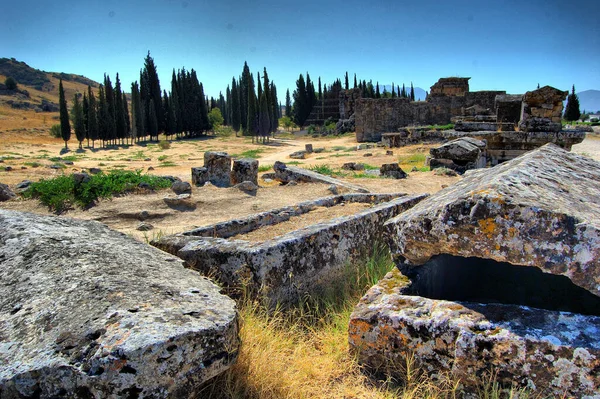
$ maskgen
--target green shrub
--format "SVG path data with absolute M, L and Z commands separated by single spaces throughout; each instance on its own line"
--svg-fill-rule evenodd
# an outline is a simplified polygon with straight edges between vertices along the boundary
M 334 173 L 333 169 L 330 166 L 326 165 L 312 165 L 314 166 L 310 166 L 306 169 L 325 175 L 332 176 Z
M 171 144 L 170 141 L 165 140 L 161 140 L 158 144 L 159 148 L 163 150 L 169 149 L 171 148 Z
M 266 172 L 272 170 L 273 166 L 274 165 L 259 165 L 258 170 L 259 173 Z
M 142 175 L 140 171 L 113 170 L 107 174 L 101 173 L 91 176 L 89 181 L 76 185 L 72 175 L 67 175 L 32 183 L 29 190 L 22 194 L 27 198 L 36 198 L 50 209 L 59 213 L 74 205 L 78 205 L 84 208 L 88 207 L 101 198 L 110 198 L 115 195 L 122 194 L 133 190 L 141 183 L 147 183 L 151 189 L 168 188 L 172 182 L 162 177 L 150 175 Z
M 50 135 L 55 138 L 61 138 L 61 131 L 60 124 L 54 124 L 50 129 Z
M 10 90 L 16 90 L 17 88 L 17 83 L 15 79 L 9 76 L 5 80 L 5 84 L 7 89 Z

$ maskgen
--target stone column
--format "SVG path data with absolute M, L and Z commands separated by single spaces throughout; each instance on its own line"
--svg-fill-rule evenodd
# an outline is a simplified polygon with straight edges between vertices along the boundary
M 204 152 L 204 167 L 208 169 L 209 180 L 212 184 L 218 187 L 229 187 L 231 184 L 230 178 L 232 159 L 226 152 Z
M 230 175 L 231 177 L 231 184 L 234 185 L 245 181 L 249 181 L 258 186 L 258 168 L 259 164 L 258 160 L 245 158 L 247 159 L 241 159 L 233 161 L 233 167 Z

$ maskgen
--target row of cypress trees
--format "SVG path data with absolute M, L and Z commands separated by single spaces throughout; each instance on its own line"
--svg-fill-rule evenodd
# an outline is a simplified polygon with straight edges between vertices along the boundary
M 269 80 L 266 68 L 263 69 L 262 84 L 260 73 L 257 73 L 256 91 L 254 77 L 245 61 L 241 76 L 237 78 L 233 77 L 231 85 L 226 88 L 226 100 L 220 95 L 219 104 L 224 107 L 224 119 L 226 124 L 230 125 L 237 135 L 240 130 L 244 136 L 262 137 L 263 141 L 268 139 L 269 135 L 277 130 L 280 113 L 280 108 L 275 83 Z

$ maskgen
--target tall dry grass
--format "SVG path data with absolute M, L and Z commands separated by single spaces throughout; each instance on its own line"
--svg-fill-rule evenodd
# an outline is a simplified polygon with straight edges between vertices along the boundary
M 307 298 L 294 308 L 269 310 L 257 301 L 246 299 L 240 301 L 241 331 L 242 346 L 237 362 L 230 370 L 214 380 L 199 393 L 198 397 L 216 399 L 281 399 L 360 398 L 389 399 L 393 398 L 414 399 L 421 398 L 436 399 L 461 397 L 457 382 L 448 377 L 438 381 L 431 380 L 416 367 L 414 359 L 407 359 L 405 364 L 396 365 L 396 374 L 403 377 L 398 380 L 381 380 L 369 375 L 349 353 L 347 329 L 351 312 L 362 295 L 383 276 L 394 267 L 387 247 L 377 244 L 368 258 L 352 266 L 348 266 L 338 285 L 322 292 L 319 296 Z M 511 392 L 502 394 L 493 378 L 488 381 L 482 381 L 481 397 L 486 399 L 527 397 L 523 392 Z

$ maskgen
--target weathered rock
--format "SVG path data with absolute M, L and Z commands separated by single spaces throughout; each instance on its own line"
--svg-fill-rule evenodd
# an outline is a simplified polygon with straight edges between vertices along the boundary
M 253 182 L 249 181 L 244 181 L 240 183 L 239 183 L 234 186 L 234 188 L 236 188 L 247 193 L 256 193 L 259 187 Z
M 364 295 L 349 319 L 349 342 L 351 351 L 364 366 L 399 377 L 393 365 L 404 364 L 409 357 L 416 361 L 415 368 L 425 371 L 435 379 L 447 373 L 460 382 L 466 393 L 476 394 L 482 380 L 492 372 L 500 388 L 510 389 L 514 386 L 533 389 L 543 397 L 583 397 L 594 398 L 600 387 L 600 378 L 596 371 L 600 365 L 600 317 L 493 303 L 479 304 L 426 298 L 405 293 L 410 287 L 408 279 L 395 269 Z M 509 296 L 514 287 L 510 286 L 505 288 Z M 444 285 L 446 281 L 438 281 L 438 285 Z
M 398 163 L 394 163 L 390 164 L 383 164 L 380 168 L 380 175 L 385 177 L 389 177 L 397 179 L 402 179 L 407 177 L 407 175 L 401 168 Z
M 247 181 L 251 182 L 255 185 L 259 184 L 258 183 L 258 171 L 259 161 L 255 159 L 246 158 L 233 161 L 233 167 L 231 173 L 231 184 L 236 185 L 243 182 Z
M 80 172 L 78 173 L 73 173 L 73 179 L 75 183 L 75 185 L 81 185 L 81 184 L 89 182 L 91 179 L 90 175 L 84 172 Z
M 313 145 L 311 144 L 305 144 L 305 152 L 308 153 L 312 153 L 313 151 Z
M 276 161 L 273 167 L 275 171 L 275 179 L 283 183 L 289 183 L 293 181 L 298 182 L 318 182 L 332 184 L 346 188 L 351 191 L 365 193 L 369 192 L 366 189 L 356 185 L 340 181 L 340 180 L 311 171 L 296 167 L 290 166 L 286 166 L 283 162 Z
M 138 188 L 145 190 L 152 190 L 152 188 L 150 184 L 146 182 L 141 182 L 138 184 Z
M 328 187 L 328 191 L 332 193 L 334 195 L 338 195 L 339 193 L 338 187 L 337 186 L 332 184 Z
M 0 202 L 7 201 L 17 196 L 15 194 L 8 185 L 1 183 L 0 184 Z
M 146 222 L 142 222 L 137 225 L 136 230 L 141 231 L 149 231 L 153 229 L 155 227 L 151 224 Z
M 453 186 L 434 195 L 387 224 L 395 250 L 413 264 L 422 264 L 433 256 L 443 253 L 464 256 L 478 256 L 518 265 L 538 267 L 545 272 L 567 276 L 576 284 L 600 296 L 600 214 L 596 199 L 600 197 L 600 163 L 549 144 L 541 148 L 493 168 L 473 172 Z
M 204 152 L 204 167 L 207 168 L 209 176 L 209 181 L 214 185 L 218 187 L 229 187 L 231 184 L 230 177 L 232 162 L 231 156 L 224 152 Z
M 171 185 L 171 189 L 174 193 L 178 195 L 183 194 L 191 194 L 192 190 L 190 183 L 181 181 L 176 181 Z
M 176 195 L 169 195 L 163 198 L 163 200 L 168 206 L 173 207 L 195 208 L 196 206 L 191 200 L 191 195 L 187 193 Z
M 530 117 L 526 119 L 519 122 L 519 130 L 523 132 L 560 132 L 562 128 L 561 122 L 553 122 L 552 120 L 545 118 Z
M 21 193 L 22 193 L 28 190 L 30 187 L 32 183 L 30 180 L 23 180 L 15 186 L 16 192 Z
M 521 131 L 532 131 L 551 132 L 560 131 L 560 127 L 557 127 L 561 122 L 563 107 L 563 102 L 568 95 L 568 91 L 562 91 L 550 86 L 545 86 L 539 89 L 525 93 L 523 97 L 521 115 L 519 126 Z M 541 123 L 544 119 L 548 123 Z M 557 130 L 547 130 L 549 129 L 559 129 Z
M 219 293 L 219 287 L 195 272 L 184 268 L 180 260 L 109 229 L 100 223 L 0 210 L 0 256 L 2 260 L 0 294 L 0 390 L 2 398 L 39 397 L 193 397 L 202 383 L 227 369 L 235 359 L 239 344 L 236 309 L 233 301 Z
M 353 162 L 343 163 L 342 169 L 347 170 L 360 171 L 365 169 L 365 168 L 364 164 L 360 163 Z
M 290 154 L 289 157 L 293 159 L 305 159 L 306 157 L 307 151 L 303 150 L 299 150 L 301 151 L 297 151 Z
M 391 150 L 386 150 L 386 155 L 392 155 L 393 157 L 394 153 L 392 150 Z
M 191 169 L 191 176 L 192 184 L 198 186 L 202 186 L 207 182 L 209 181 L 209 176 L 208 169 L 205 167 L 194 167 L 192 168 Z
M 261 175 L 261 179 L 265 181 L 269 179 L 272 180 L 274 180 L 276 175 L 275 172 L 267 172 L 269 173 L 264 173 Z
M 436 148 L 432 148 L 430 151 L 431 157 L 438 159 L 448 159 L 452 160 L 476 162 L 481 155 L 481 151 L 487 146 L 484 142 L 471 138 L 465 137 L 450 141 Z
M 12 166 L 5 166 L 4 169 L 4 171 L 8 172 L 13 170 Z
M 370 157 L 374 154 L 370 153 L 367 153 L 363 154 L 363 157 Z

